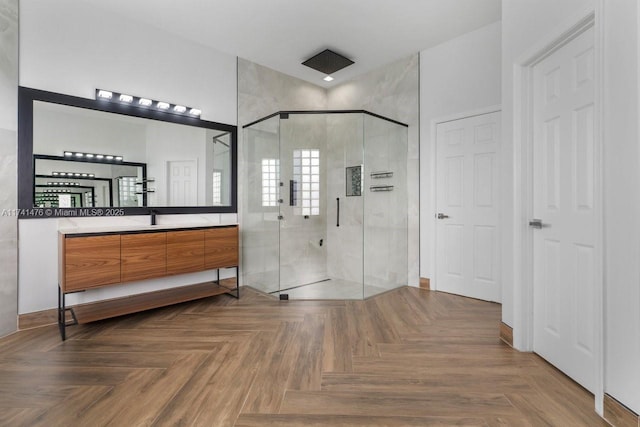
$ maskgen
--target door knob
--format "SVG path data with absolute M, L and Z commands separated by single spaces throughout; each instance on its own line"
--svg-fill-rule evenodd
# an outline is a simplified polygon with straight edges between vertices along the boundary
M 533 228 L 541 229 L 543 228 L 543 224 L 541 219 L 533 219 L 529 221 L 529 226 Z
M 449 216 L 442 213 L 438 213 L 437 215 L 437 219 L 444 219 L 449 218 Z

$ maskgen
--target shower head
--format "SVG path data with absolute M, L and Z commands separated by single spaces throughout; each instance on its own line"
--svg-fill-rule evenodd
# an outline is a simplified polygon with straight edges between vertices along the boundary
M 302 64 L 318 71 L 324 74 L 329 75 L 334 73 L 354 63 L 355 62 L 339 54 L 328 49 L 325 50 L 306 60 Z

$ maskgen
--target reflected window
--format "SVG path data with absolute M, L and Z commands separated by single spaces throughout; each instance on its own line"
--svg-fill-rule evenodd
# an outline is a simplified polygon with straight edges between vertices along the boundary
M 137 177 L 133 176 L 123 176 L 118 178 L 119 186 L 118 190 L 120 206 L 122 207 L 129 206 L 137 206 L 136 185 Z
M 221 186 L 222 175 L 221 171 L 214 171 L 212 179 L 212 201 L 213 205 L 221 205 L 222 195 L 222 184 Z
M 316 215 L 320 215 L 320 151 L 317 149 L 302 149 L 293 151 L 293 170 L 294 182 L 297 183 L 295 189 L 295 199 L 299 214 L 307 216 Z
M 279 159 L 262 159 L 262 207 L 274 207 L 278 205 L 278 193 Z

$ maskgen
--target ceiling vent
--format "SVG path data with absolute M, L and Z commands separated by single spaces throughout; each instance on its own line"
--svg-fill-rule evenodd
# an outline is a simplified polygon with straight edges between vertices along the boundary
M 328 49 L 327 49 L 304 61 L 302 64 L 327 75 L 332 74 L 354 63 L 355 62 Z

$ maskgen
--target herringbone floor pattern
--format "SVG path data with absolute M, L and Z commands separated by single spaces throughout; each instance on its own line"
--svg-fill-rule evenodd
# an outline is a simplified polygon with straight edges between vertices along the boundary
M 404 288 L 364 301 L 275 301 L 248 289 L 239 301 L 225 295 L 101 322 L 68 328 L 69 340 L 61 343 L 56 326 L 23 331 L 0 340 L 0 426 L 177 426 L 421 426 L 592 426 L 607 425 L 593 411 L 593 397 L 535 355 L 515 352 L 497 339 L 500 314 L 500 305 L 412 288 Z

